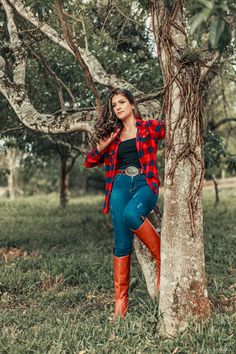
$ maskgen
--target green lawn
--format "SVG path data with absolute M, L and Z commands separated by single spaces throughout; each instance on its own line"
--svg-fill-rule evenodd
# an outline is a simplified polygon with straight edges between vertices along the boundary
M 1 266 L 0 281 L 0 353 L 13 354 L 43 353 L 58 354 L 67 353 L 71 354 L 112 353 L 166 353 L 207 354 L 236 353 L 236 197 L 236 189 L 229 189 L 221 192 L 221 205 L 214 209 L 214 194 L 210 191 L 205 192 L 204 198 L 205 218 L 205 253 L 209 294 L 212 306 L 212 318 L 207 325 L 195 328 L 191 326 L 175 340 L 164 340 L 156 333 L 158 304 L 149 299 L 145 288 L 145 284 L 135 257 L 132 260 L 131 288 L 129 313 L 124 321 L 118 321 L 115 325 L 111 321 L 113 310 L 112 231 L 109 216 L 101 214 L 103 197 L 91 197 L 72 199 L 67 210 L 59 209 L 57 196 L 21 198 L 14 203 L 0 199 L 0 262 Z

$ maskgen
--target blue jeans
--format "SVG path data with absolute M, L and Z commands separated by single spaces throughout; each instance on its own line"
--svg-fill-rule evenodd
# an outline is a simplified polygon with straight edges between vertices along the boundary
M 121 174 L 117 174 L 115 177 L 110 199 L 110 213 L 111 213 L 114 230 L 114 255 L 118 257 L 125 256 L 131 253 L 133 240 L 133 233 L 131 230 L 137 230 L 142 225 L 143 221 L 142 217 L 146 217 L 153 209 L 157 203 L 158 197 L 151 189 L 148 185 L 144 174 L 140 174 L 135 176 L 129 176 Z

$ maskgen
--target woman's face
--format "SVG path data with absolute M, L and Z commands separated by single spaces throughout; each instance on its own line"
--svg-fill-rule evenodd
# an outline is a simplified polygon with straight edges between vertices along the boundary
M 134 107 L 125 96 L 121 94 L 117 94 L 112 97 L 111 102 L 113 110 L 118 119 L 123 120 L 124 120 L 130 117 L 134 117 L 133 107 Z

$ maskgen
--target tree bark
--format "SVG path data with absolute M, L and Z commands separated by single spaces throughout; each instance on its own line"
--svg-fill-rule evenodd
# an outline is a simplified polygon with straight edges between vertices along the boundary
M 219 194 L 218 184 L 216 178 L 214 174 L 213 173 L 212 178 L 214 186 L 215 196 L 215 207 L 217 207 L 220 201 Z
M 5 164 L 8 171 L 9 169 L 9 173 L 7 173 L 8 193 L 10 201 L 14 201 L 16 197 L 17 189 L 17 171 L 19 160 L 19 155 L 14 147 L 9 147 L 6 149 L 5 156 Z
M 69 183 L 69 176 L 67 163 L 68 157 L 62 154 L 60 156 L 61 171 L 60 190 L 60 204 L 64 209 L 68 204 L 68 197 L 69 189 L 68 191 Z
M 8 166 L 8 168 L 10 172 L 7 176 L 8 187 L 9 199 L 12 201 L 14 201 L 16 196 L 16 186 L 14 173 L 15 171 L 15 156 L 14 152 L 10 149 L 7 149 L 6 157 Z
M 166 118 L 166 124 L 167 130 L 165 160 L 164 207 L 162 229 L 161 270 L 161 284 L 159 310 L 161 321 L 159 325 L 161 332 L 171 336 L 186 328 L 189 320 L 195 321 L 208 319 L 210 315 L 210 309 L 206 285 L 205 273 L 203 227 L 202 194 L 202 189 L 204 174 L 202 101 L 205 87 L 202 81 L 206 74 L 205 67 L 202 71 L 202 61 L 197 54 L 193 57 L 188 53 L 187 38 L 183 14 L 182 0 L 173 1 L 172 7 L 167 9 L 164 1 L 151 1 L 151 2 L 153 27 L 160 62 L 165 84 L 165 92 L 163 106 L 163 113 Z

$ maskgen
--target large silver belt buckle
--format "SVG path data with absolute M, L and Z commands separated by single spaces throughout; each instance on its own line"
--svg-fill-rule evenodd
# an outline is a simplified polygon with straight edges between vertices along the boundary
M 137 167 L 133 166 L 130 166 L 126 168 L 125 171 L 126 175 L 131 176 L 136 176 L 138 173 L 139 172 Z

